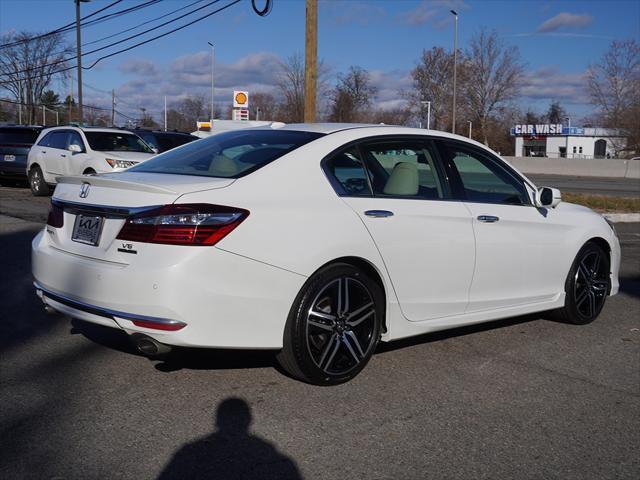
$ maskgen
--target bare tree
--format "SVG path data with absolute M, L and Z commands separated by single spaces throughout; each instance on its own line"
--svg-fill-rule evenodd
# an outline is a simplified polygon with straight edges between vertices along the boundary
M 629 135 L 629 147 L 637 151 L 640 147 L 640 46 L 635 39 L 620 41 L 613 41 L 608 50 L 603 56 L 598 64 L 592 65 L 588 68 L 587 78 L 589 91 L 592 103 L 598 108 L 604 126 L 626 129 Z
M 60 75 L 58 71 L 69 66 L 63 60 L 71 53 L 71 49 L 65 42 L 62 34 L 55 34 L 44 36 L 26 32 L 4 34 L 0 38 L 1 44 L 12 44 L 0 49 L 0 88 L 8 91 L 17 102 L 27 105 L 26 114 L 23 120 L 28 123 L 36 121 L 36 106 L 39 102 L 45 90 L 56 75 Z
M 289 123 L 302 122 L 304 119 L 304 94 L 305 72 L 304 57 L 299 53 L 295 53 L 284 61 L 280 62 L 277 83 L 279 93 L 277 118 L 281 121 Z M 330 89 L 328 80 L 331 70 L 322 59 L 318 61 L 318 76 L 316 80 L 316 103 L 318 112 L 322 112 L 326 108 L 328 93 Z
M 251 95 L 250 101 L 251 103 L 251 115 L 253 119 L 266 120 L 275 120 L 277 107 L 275 97 L 269 93 L 263 92 L 256 92 Z
M 338 82 L 333 92 L 331 110 L 329 120 L 337 122 L 358 122 L 368 120 L 371 115 L 368 111 L 377 92 L 376 87 L 371 84 L 370 75 L 367 70 L 357 66 L 351 66 L 348 73 L 344 75 L 338 74 Z
M 478 126 L 481 139 L 488 145 L 488 122 L 491 117 L 498 109 L 517 96 L 518 89 L 524 68 L 520 60 L 519 50 L 515 47 L 504 45 L 494 30 L 490 32 L 482 28 L 477 34 L 472 37 L 469 48 L 462 63 L 466 74 L 466 78 L 461 88 L 468 103 L 469 114 Z
M 429 126 L 434 129 L 443 129 L 448 125 L 450 116 L 452 89 L 452 76 L 453 56 L 440 47 L 434 47 L 430 50 L 423 50 L 422 55 L 418 63 L 411 73 L 413 80 L 413 90 L 406 95 L 411 102 L 420 109 L 420 117 L 423 113 L 421 106 L 423 101 L 431 101 L 431 108 L 432 120 Z
M 280 70 L 277 82 L 282 98 L 279 115 L 281 120 L 288 123 L 302 122 L 304 118 L 304 87 L 305 73 L 304 60 L 301 54 L 295 53 L 284 61 L 280 63 Z

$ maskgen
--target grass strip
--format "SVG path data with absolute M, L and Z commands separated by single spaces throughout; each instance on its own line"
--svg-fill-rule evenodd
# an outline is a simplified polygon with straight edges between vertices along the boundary
M 594 195 L 562 192 L 562 200 L 568 202 L 583 205 L 599 212 L 616 213 L 635 213 L 640 212 L 640 198 L 616 197 L 612 196 Z

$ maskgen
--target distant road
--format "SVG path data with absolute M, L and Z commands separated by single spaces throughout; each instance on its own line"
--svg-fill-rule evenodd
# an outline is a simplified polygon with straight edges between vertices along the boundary
M 640 197 L 640 180 L 634 179 L 613 178 L 599 177 L 576 177 L 556 175 L 526 174 L 530 179 L 535 182 L 537 186 L 548 186 L 558 188 L 567 192 L 602 195 L 625 197 Z

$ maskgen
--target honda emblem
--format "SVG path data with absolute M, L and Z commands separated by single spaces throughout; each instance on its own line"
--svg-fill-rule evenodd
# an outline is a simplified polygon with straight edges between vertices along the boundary
M 89 194 L 90 184 L 86 182 L 83 182 L 81 186 L 79 196 L 81 198 L 87 198 Z

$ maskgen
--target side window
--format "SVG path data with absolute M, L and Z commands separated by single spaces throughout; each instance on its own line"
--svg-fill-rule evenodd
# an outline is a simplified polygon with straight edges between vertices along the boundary
M 478 149 L 458 144 L 449 143 L 447 147 L 451 165 L 458 173 L 466 199 L 475 202 L 520 205 L 530 205 L 529 197 L 522 182 L 489 155 Z
M 445 186 L 439 171 L 432 149 L 428 142 L 409 140 L 396 140 L 392 141 L 378 142 L 363 145 L 361 149 L 370 169 L 372 178 L 372 184 L 375 196 L 411 197 L 426 199 L 441 199 L 446 197 Z
M 43 137 L 38 144 L 40 146 L 47 147 L 45 146 L 50 146 L 52 137 L 54 132 L 50 132 Z
M 68 135 L 67 146 L 67 150 L 70 145 L 77 145 L 81 148 L 81 152 L 85 152 L 86 151 L 83 140 L 82 139 L 80 135 L 77 131 L 71 131 Z
M 342 188 L 344 194 L 351 196 L 371 196 L 371 192 L 366 172 L 356 146 L 336 154 L 328 160 L 325 166 L 327 173 L 332 177 L 333 183 L 338 183 Z
M 52 136 L 49 142 L 48 146 L 52 148 L 60 149 L 65 150 L 67 147 L 67 141 L 68 131 L 56 131 L 52 132 Z

